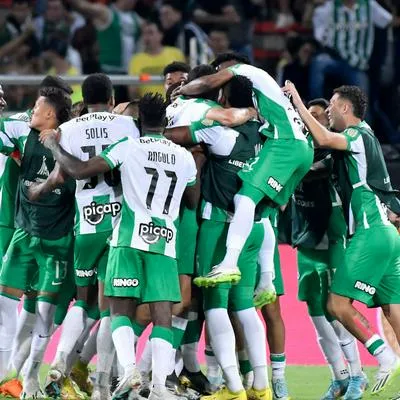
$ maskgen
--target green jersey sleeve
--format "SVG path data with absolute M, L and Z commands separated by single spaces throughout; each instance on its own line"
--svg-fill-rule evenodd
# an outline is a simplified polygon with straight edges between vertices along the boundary
M 126 137 L 111 145 L 104 150 L 99 156 L 103 158 L 107 163 L 111 169 L 118 168 L 123 164 L 127 157 L 129 151 L 132 157 L 132 147 L 128 144 L 134 142 L 131 140 L 127 137 Z
M 350 127 L 343 131 L 343 136 L 344 135 L 347 141 L 347 150 L 350 151 L 352 146 L 352 143 L 357 140 L 360 136 L 361 135 L 361 131 L 360 130 L 353 127 Z
M 27 138 L 31 130 L 29 126 L 29 122 L 12 118 L 2 118 L 0 121 L 0 152 L 4 154 L 8 155 L 17 149 L 23 154 L 24 146 Z

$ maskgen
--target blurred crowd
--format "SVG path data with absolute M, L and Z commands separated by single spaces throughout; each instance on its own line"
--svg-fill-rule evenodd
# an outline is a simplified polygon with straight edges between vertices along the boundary
M 368 118 L 382 141 L 393 145 L 393 158 L 398 157 L 400 146 L 400 115 L 397 111 L 400 105 L 400 0 L 152 0 L 116 0 L 112 1 L 64 0 L 0 0 L 0 74 L 15 75 L 35 74 L 78 75 L 101 71 L 111 75 L 124 74 L 143 77 L 144 85 L 118 86 L 116 96 L 118 101 L 132 100 L 149 90 L 163 92 L 163 87 L 145 82 L 147 76 L 163 74 L 164 67 L 173 61 L 186 61 L 192 66 L 211 61 L 216 55 L 228 51 L 235 51 L 245 55 L 258 66 L 263 66 L 254 56 L 256 25 L 270 20 L 273 31 L 284 37 L 286 44 L 275 70 L 268 70 L 282 85 L 287 78 L 295 83 L 305 100 L 328 95 L 332 88 L 344 83 L 359 85 L 369 93 L 370 103 Z M 31 105 L 35 92 L 27 86 L 5 86 L 10 111 L 24 110 Z M 79 85 L 74 86 L 73 100 L 78 101 L 82 98 Z

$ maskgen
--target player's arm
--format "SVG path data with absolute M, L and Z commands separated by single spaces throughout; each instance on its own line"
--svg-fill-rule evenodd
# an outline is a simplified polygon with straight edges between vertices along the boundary
M 184 146 L 188 146 L 198 143 L 194 141 L 190 131 L 190 127 L 188 126 L 181 126 L 183 127 L 178 127 L 166 129 L 164 133 L 164 136 L 168 139 L 177 144 Z
M 52 131 L 46 131 L 46 133 L 41 132 L 40 139 L 44 146 L 52 151 L 54 157 L 66 174 L 77 180 L 85 179 L 94 176 L 110 171 L 111 168 L 105 159 L 97 156 L 92 158 L 85 162 L 80 160 L 64 150 L 57 141 L 58 133 L 54 130 Z
M 174 99 L 180 95 L 192 96 L 201 94 L 220 87 L 230 80 L 234 75 L 232 71 L 228 69 L 224 69 L 214 74 L 201 77 L 194 80 L 174 90 L 172 98 Z
M 212 107 L 207 113 L 205 118 L 216 121 L 225 126 L 232 127 L 241 125 L 252 119 L 257 117 L 257 112 L 254 108 L 250 107 L 246 108 L 228 108 Z
M 344 135 L 329 131 L 312 116 L 303 102 L 293 83 L 286 81 L 286 85 L 281 89 L 287 94 L 291 95 L 292 101 L 300 115 L 304 123 L 305 123 L 314 139 L 319 146 L 339 150 L 347 150 L 348 146 L 348 141 Z
M 45 182 L 39 183 L 35 183 L 29 187 L 29 200 L 33 201 L 37 201 L 46 194 L 51 192 L 65 183 L 69 177 L 62 169 L 57 161 L 55 166 L 48 177 Z
M 185 169 L 187 173 L 187 186 L 183 194 L 183 201 L 187 208 L 192 209 L 196 209 L 200 199 L 200 181 L 201 169 L 205 161 L 205 156 L 203 151 L 200 146 L 196 146 L 190 151 L 192 152 L 187 152 L 187 163 Z

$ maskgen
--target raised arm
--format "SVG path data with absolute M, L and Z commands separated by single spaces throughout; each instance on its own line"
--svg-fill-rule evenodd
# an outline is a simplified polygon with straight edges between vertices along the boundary
M 188 126 L 183 126 L 181 127 L 171 128 L 165 130 L 164 135 L 166 138 L 177 144 L 184 146 L 188 146 L 198 143 L 194 141 L 190 132 L 190 127 Z
M 86 163 L 68 153 L 60 146 L 57 140 L 58 132 L 54 131 L 48 131 L 44 134 L 41 132 L 40 139 L 44 146 L 52 151 L 54 157 L 65 173 L 77 180 L 84 179 L 104 173 L 111 169 L 107 162 L 101 157 L 96 156 L 90 159 Z
M 86 0 L 67 0 L 68 4 L 75 10 L 82 14 L 86 17 L 93 19 L 94 24 L 97 28 L 101 28 L 107 25 L 111 22 L 112 15 L 110 9 L 106 6 L 102 4 L 98 3 L 92 3 Z
M 220 87 L 230 80 L 234 75 L 229 69 L 224 69 L 214 74 L 205 76 L 204 76 L 194 80 L 176 89 L 173 93 L 173 97 L 175 98 L 180 95 L 185 95 L 192 96 L 201 94 Z
M 285 85 L 282 89 L 285 93 L 290 95 L 293 103 L 300 115 L 304 123 L 305 123 L 314 139 L 319 146 L 339 150 L 347 150 L 348 142 L 344 135 L 329 131 L 312 116 L 303 102 L 293 83 L 287 80 Z

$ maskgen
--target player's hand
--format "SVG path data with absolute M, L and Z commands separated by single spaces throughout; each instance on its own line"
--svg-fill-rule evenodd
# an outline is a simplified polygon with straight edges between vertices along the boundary
M 28 197 L 30 201 L 38 201 L 41 196 L 41 192 L 42 184 L 40 183 L 34 182 L 29 188 L 28 193 Z
M 249 107 L 249 111 L 250 113 L 251 119 L 256 118 L 254 119 L 259 119 L 259 117 L 258 113 L 256 109 L 252 107 Z
M 299 106 L 302 102 L 302 100 L 295 86 L 291 81 L 287 80 L 285 81 L 285 85 L 282 89 L 282 90 L 288 97 L 292 99 L 292 101 L 295 106 Z
M 170 96 L 171 100 L 171 102 L 174 102 L 179 96 L 183 95 L 182 90 L 183 87 L 185 82 L 182 82 L 180 86 L 179 86 L 173 90 Z
M 60 137 L 60 132 L 57 130 L 51 129 L 48 129 L 41 131 L 39 138 L 40 141 L 45 147 L 50 149 L 54 145 L 59 143 Z
M 116 114 L 122 115 L 126 109 L 129 104 L 129 102 L 119 103 L 113 110 L 113 113 Z

